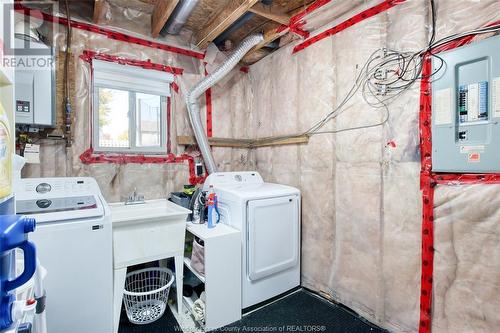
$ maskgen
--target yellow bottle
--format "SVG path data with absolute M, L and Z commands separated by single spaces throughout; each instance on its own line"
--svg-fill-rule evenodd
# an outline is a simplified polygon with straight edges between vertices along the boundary
M 11 136 L 9 128 L 9 120 L 3 107 L 0 102 L 0 199 L 1 199 L 11 194 L 12 190 L 12 147 Z

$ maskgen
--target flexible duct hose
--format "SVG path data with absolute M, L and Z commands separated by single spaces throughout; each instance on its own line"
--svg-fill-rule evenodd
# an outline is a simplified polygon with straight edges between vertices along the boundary
M 222 65 L 195 85 L 186 95 L 186 102 L 190 120 L 195 136 L 197 142 L 206 166 L 207 172 L 210 174 L 217 171 L 215 162 L 205 133 L 201 121 L 199 104 L 197 100 L 205 91 L 214 85 L 232 70 L 249 50 L 254 46 L 263 41 L 263 36 L 259 34 L 255 35 L 251 35 L 244 39 L 237 48 Z

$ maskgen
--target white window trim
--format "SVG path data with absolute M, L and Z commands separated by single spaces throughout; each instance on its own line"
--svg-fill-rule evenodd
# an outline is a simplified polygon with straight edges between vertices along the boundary
M 155 70 L 148 70 L 131 66 L 101 61 L 95 61 L 94 70 L 101 70 L 105 72 L 109 72 L 112 77 L 115 73 L 118 77 L 125 75 L 131 79 L 126 83 L 128 86 L 108 84 L 101 78 L 98 82 L 94 79 L 92 83 L 92 119 L 92 139 L 94 143 L 94 151 L 98 153 L 132 154 L 153 155 L 163 155 L 167 153 L 167 138 L 168 134 L 167 117 L 167 99 L 170 98 L 170 88 L 169 84 L 173 81 L 173 75 Z M 103 147 L 99 146 L 99 105 L 98 88 L 105 88 L 129 91 L 129 123 L 129 147 Z M 137 93 L 143 93 L 161 96 L 160 113 L 160 146 L 148 147 L 136 147 L 136 120 L 137 119 L 135 98 L 132 102 L 133 97 Z M 157 82 L 164 86 L 168 83 L 168 89 L 163 89 L 164 93 L 160 94 L 156 91 L 143 90 L 140 86 L 136 87 L 133 85 L 134 77 L 138 76 L 142 79 L 157 80 L 161 77 L 161 82 Z

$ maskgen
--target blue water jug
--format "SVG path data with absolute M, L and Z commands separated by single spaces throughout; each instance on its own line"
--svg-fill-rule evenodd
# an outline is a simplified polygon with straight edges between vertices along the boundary
M 36 252 L 34 244 L 28 241 L 27 234 L 34 231 L 36 223 L 35 219 L 25 217 L 18 215 L 2 215 L 0 218 L 0 330 L 10 327 L 13 323 L 11 315 L 11 307 L 14 300 L 13 290 L 21 286 L 30 280 L 36 269 Z M 24 256 L 24 271 L 15 279 L 15 248 L 22 249 Z

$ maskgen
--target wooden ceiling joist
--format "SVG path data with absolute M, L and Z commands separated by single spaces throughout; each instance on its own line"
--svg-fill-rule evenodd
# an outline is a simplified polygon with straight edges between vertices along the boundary
M 93 21 L 95 24 L 99 24 L 102 20 L 104 17 L 105 7 L 105 3 L 104 5 L 105 0 L 95 0 L 94 2 L 93 17 Z
M 201 49 L 205 49 L 209 43 L 216 39 L 219 35 L 237 20 L 260 0 L 231 0 L 229 3 L 219 14 L 197 33 L 197 46 Z
M 151 18 L 151 34 L 154 38 L 158 37 L 161 30 L 174 10 L 180 0 L 157 0 Z
M 248 10 L 253 13 L 268 19 L 284 25 L 288 25 L 291 17 L 284 12 L 280 6 L 276 5 L 271 5 L 267 6 L 259 2 Z
M 264 40 L 260 43 L 255 46 L 244 56 L 243 61 L 245 63 L 251 63 L 252 55 L 255 51 L 256 52 L 270 43 L 283 36 L 289 32 L 289 29 L 271 28 L 273 29 L 266 30 L 263 34 Z
M 253 54 L 267 45 L 279 38 L 287 34 L 291 30 L 288 28 L 278 27 L 276 28 L 272 28 L 268 29 L 263 32 L 264 40 L 251 49 L 245 56 L 243 59 L 243 62 L 248 64 L 256 61 L 253 58 Z M 299 13 L 303 11 L 302 6 L 292 11 L 287 14 L 290 18 Z

